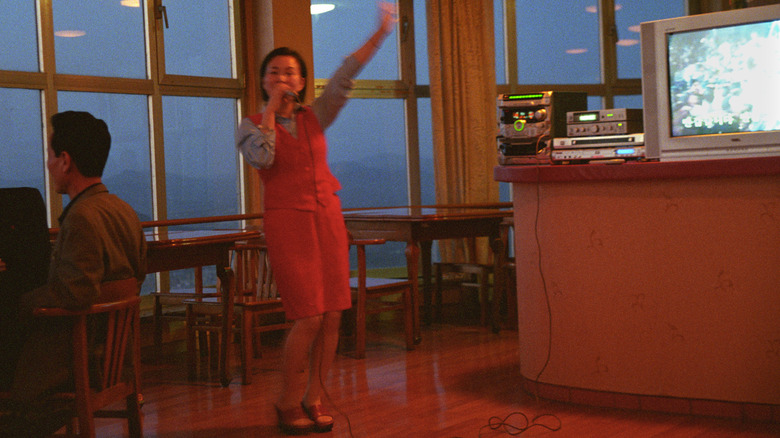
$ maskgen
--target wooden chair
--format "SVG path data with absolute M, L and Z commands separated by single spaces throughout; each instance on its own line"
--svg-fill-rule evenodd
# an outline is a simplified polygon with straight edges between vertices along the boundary
M 490 296 L 491 284 L 490 280 L 494 273 L 494 268 L 492 264 L 482 264 L 474 262 L 440 262 L 434 264 L 435 288 L 433 300 L 435 322 L 441 322 L 443 288 L 448 287 L 457 287 L 460 291 L 460 302 L 464 305 L 467 291 L 476 291 L 479 301 L 480 323 L 483 327 L 491 324 L 495 329 L 497 322 L 493 317 Z M 474 254 L 476 246 L 474 239 L 469 239 L 470 254 Z M 462 305 L 461 308 L 465 315 L 466 307 Z
M 197 372 L 197 335 L 208 336 L 210 341 L 206 344 L 216 345 L 215 339 L 222 347 L 217 349 L 220 374 L 223 387 L 231 381 L 228 374 L 230 349 L 234 334 L 239 340 L 240 373 L 243 385 L 251 383 L 251 371 L 253 360 L 260 355 L 260 334 L 264 332 L 282 330 L 291 326 L 292 322 L 285 319 L 281 301 L 278 295 L 264 244 L 260 242 L 248 242 L 236 246 L 233 251 L 233 264 L 235 271 L 235 295 L 232 300 L 232 316 L 228 316 L 228 306 L 223 305 L 229 298 L 224 293 L 218 298 L 193 299 L 185 300 L 187 323 L 188 360 L 190 377 L 195 379 Z M 231 318 L 228 324 L 224 318 Z
M 95 437 L 95 417 L 127 418 L 130 437 L 142 437 L 142 427 L 140 405 L 140 332 L 138 284 L 135 278 L 105 283 L 102 287 L 100 303 L 80 311 L 71 311 L 59 308 L 39 308 L 34 310 L 34 315 L 41 318 L 65 318 L 73 321 L 72 338 L 73 363 L 72 367 L 74 390 L 67 392 L 56 392 L 50 399 L 72 402 L 74 422 L 66 425 L 68 436 Z M 124 402 L 124 410 L 111 410 L 105 409 L 120 401 Z
M 261 355 L 261 334 L 265 332 L 283 330 L 291 327 L 294 322 L 286 319 L 268 258 L 265 246 L 261 244 L 243 244 L 236 253 L 236 265 L 239 266 L 240 292 L 235 303 L 236 315 L 239 320 L 241 348 L 241 374 L 243 384 L 251 383 L 251 370 L 253 359 Z
M 350 278 L 350 285 L 352 293 L 353 308 L 345 313 L 346 334 L 350 329 L 354 329 L 355 347 L 355 357 L 361 359 L 365 357 L 366 343 L 366 319 L 368 315 L 397 310 L 403 310 L 406 350 L 414 350 L 413 316 L 412 301 L 412 282 L 408 279 L 373 278 L 367 276 L 366 267 L 366 245 L 385 244 L 385 239 L 350 239 L 350 244 L 355 246 L 357 250 L 357 276 Z M 395 295 L 396 300 L 388 300 Z
M 434 307 L 435 313 L 434 317 L 437 322 L 441 322 L 442 297 L 444 287 L 453 286 L 458 288 L 460 292 L 460 301 L 463 305 L 466 301 L 466 294 L 468 290 L 476 291 L 479 300 L 480 324 L 484 326 L 491 322 L 490 307 L 490 291 L 491 287 L 490 278 L 493 273 L 493 265 L 473 263 L 435 263 L 434 268 L 435 282 Z M 462 305 L 463 314 L 466 315 L 466 306 Z
M 203 280 L 203 267 L 198 267 L 194 269 L 194 287 L 190 289 L 183 288 L 175 289 L 168 291 L 157 291 L 150 294 L 153 298 L 153 339 L 155 347 L 158 351 L 161 346 L 163 338 L 163 326 L 166 322 L 185 321 L 186 317 L 184 310 L 184 301 L 192 299 L 197 300 L 201 300 L 205 298 L 215 298 L 220 296 L 217 287 L 204 287 Z

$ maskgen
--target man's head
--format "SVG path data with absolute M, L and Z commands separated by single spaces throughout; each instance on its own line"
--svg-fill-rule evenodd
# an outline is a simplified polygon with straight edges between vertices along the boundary
M 111 138 L 106 123 L 87 112 L 67 111 L 53 115 L 51 119 L 52 133 L 50 138 L 47 165 L 51 176 L 59 193 L 68 193 L 72 187 L 74 179 L 100 179 L 102 175 L 109 153 Z

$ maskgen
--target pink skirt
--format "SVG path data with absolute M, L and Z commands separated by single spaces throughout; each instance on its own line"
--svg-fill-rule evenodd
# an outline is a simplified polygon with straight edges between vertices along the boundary
M 265 211 L 263 225 L 270 263 L 287 318 L 292 320 L 315 316 L 331 311 L 341 311 L 351 307 L 351 294 L 349 286 L 349 242 L 339 199 L 335 197 L 335 201 L 326 206 L 318 205 L 316 211 L 306 211 L 291 209 L 271 209 Z

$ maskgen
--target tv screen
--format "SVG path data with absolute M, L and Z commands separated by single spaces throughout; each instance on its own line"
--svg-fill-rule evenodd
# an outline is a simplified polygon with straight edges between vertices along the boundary
M 706 14 L 694 15 L 642 23 L 641 32 L 643 111 L 646 157 L 664 160 L 705 159 L 780 155 L 780 4 Z
M 776 56 L 780 55 L 780 19 L 766 22 L 742 24 L 711 29 L 672 33 L 668 35 L 667 42 L 672 136 L 768 131 L 780 129 L 780 97 L 777 93 L 779 83 L 768 82 L 770 78 L 780 79 L 780 60 Z

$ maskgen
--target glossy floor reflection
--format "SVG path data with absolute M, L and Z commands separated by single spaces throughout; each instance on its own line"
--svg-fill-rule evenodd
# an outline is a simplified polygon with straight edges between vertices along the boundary
M 393 321 L 373 322 L 370 326 L 366 360 L 355 360 L 347 354 L 338 354 L 332 374 L 325 383 L 331 399 L 326 404 L 336 416 L 336 426 L 332 432 L 310 436 L 385 438 L 452 438 L 503 437 L 515 435 L 536 416 L 540 425 L 530 429 L 521 436 L 590 437 L 679 437 L 702 436 L 735 437 L 762 437 L 779 436 L 780 424 L 746 423 L 730 420 L 591 408 L 537 400 L 520 390 L 517 332 L 506 330 L 494 335 L 489 329 L 465 323 L 439 324 L 424 329 L 422 342 L 415 351 L 405 352 L 401 326 Z M 284 437 L 277 427 L 273 404 L 280 386 L 280 340 L 278 336 L 270 341 L 253 373 L 253 384 L 241 386 L 237 373 L 228 388 L 221 388 L 215 371 L 196 382 L 188 382 L 182 348 L 168 348 L 154 361 L 152 351 L 144 351 L 143 391 L 146 401 L 144 408 L 144 436 L 172 438 L 199 437 Z M 99 420 L 99 436 L 112 437 L 126 434 L 121 422 Z M 491 416 L 494 423 L 507 417 L 511 427 L 491 429 Z

